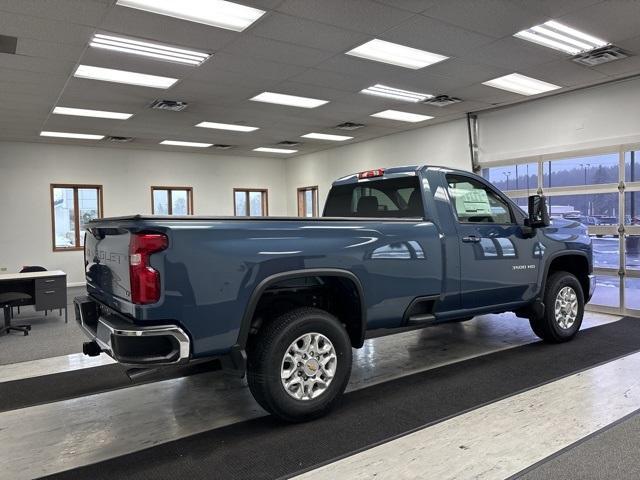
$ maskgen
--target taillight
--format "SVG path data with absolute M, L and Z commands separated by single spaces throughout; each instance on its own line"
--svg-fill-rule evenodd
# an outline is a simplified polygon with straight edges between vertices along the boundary
M 160 298 L 161 291 L 160 278 L 159 272 L 150 266 L 149 261 L 151 254 L 161 251 L 167 248 L 168 244 L 168 239 L 165 234 L 155 233 L 139 233 L 131 235 L 129 252 L 130 266 L 131 301 L 136 304 L 148 304 L 157 302 Z
M 385 169 L 381 168 L 377 169 L 360 172 L 357 177 L 360 179 L 365 179 L 370 178 L 379 177 L 384 175 Z

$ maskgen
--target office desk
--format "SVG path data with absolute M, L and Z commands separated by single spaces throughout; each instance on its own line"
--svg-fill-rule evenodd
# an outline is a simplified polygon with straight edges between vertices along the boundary
M 52 310 L 65 308 L 65 322 L 68 322 L 67 305 L 67 280 L 65 272 L 59 270 L 39 272 L 0 274 L 0 292 L 23 292 L 31 295 L 32 299 L 29 303 L 21 303 L 21 305 L 34 305 L 36 311 Z

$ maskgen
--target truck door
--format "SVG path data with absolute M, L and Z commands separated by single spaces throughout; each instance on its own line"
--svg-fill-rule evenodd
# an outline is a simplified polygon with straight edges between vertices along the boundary
M 541 248 L 536 238 L 527 236 L 518 222 L 513 208 L 503 196 L 489 184 L 471 176 L 456 173 L 446 175 L 451 206 L 457 222 L 458 240 L 460 244 L 461 300 L 463 309 L 478 308 L 531 300 L 535 294 L 540 263 L 538 251 Z

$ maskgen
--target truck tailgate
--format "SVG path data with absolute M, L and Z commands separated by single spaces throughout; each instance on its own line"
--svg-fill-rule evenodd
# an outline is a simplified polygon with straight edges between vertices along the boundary
M 87 229 L 85 241 L 85 270 L 87 283 L 95 289 L 109 295 L 121 298 L 127 301 L 131 301 L 131 288 L 129 264 L 129 247 L 131 234 L 128 230 L 120 228 L 96 228 Z

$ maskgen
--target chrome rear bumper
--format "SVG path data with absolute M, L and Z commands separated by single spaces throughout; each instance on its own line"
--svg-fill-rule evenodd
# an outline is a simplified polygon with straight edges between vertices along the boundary
M 74 298 L 74 307 L 76 319 L 86 335 L 98 345 L 100 349 L 120 363 L 133 366 L 168 365 L 184 363 L 190 359 L 190 340 L 188 335 L 179 327 L 175 325 L 164 325 L 144 326 L 134 325 L 124 317 L 113 312 L 87 296 Z

